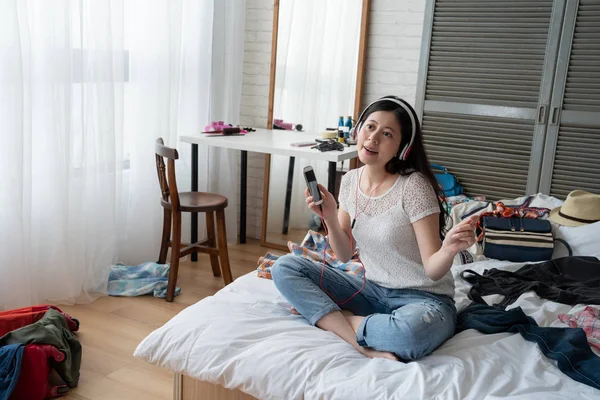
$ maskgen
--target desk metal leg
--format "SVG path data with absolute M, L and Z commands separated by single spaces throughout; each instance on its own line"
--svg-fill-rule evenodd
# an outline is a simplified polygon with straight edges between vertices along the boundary
M 191 192 L 198 192 L 198 144 L 192 144 L 192 148 L 191 161 L 192 165 L 191 178 Z M 191 213 L 191 243 L 196 243 L 198 240 L 198 213 L 193 212 L 195 213 Z M 191 261 L 196 262 L 198 259 L 198 253 L 194 251 L 191 255 Z
M 246 243 L 246 213 L 247 191 L 247 151 L 241 150 L 241 169 L 240 186 L 241 184 L 240 193 L 240 238 L 239 240 L 241 244 Z
M 285 201 L 283 221 L 282 234 L 286 235 L 288 234 L 291 203 L 292 190 L 293 186 L 293 181 L 295 162 L 295 157 L 290 157 L 289 162 L 287 184 Z
M 336 162 L 335 162 L 329 162 L 328 175 L 328 185 L 327 190 L 335 197 L 336 174 L 337 164 Z

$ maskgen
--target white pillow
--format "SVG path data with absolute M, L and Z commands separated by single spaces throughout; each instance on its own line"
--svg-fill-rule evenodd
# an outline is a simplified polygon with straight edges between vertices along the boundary
M 577 227 L 555 226 L 555 238 L 559 238 L 564 240 L 569 244 L 573 251 L 573 255 L 580 256 L 591 256 L 600 252 L 600 222 L 596 222 L 594 223 Z M 568 252 L 563 243 L 555 242 L 555 248 L 553 254 L 553 258 L 568 256 Z

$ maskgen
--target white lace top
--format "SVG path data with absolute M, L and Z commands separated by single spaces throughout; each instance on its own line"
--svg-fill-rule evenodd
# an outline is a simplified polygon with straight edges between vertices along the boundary
M 411 224 L 429 215 L 440 212 L 436 194 L 427 179 L 421 174 L 416 172 L 406 176 L 399 176 L 393 186 L 385 194 L 370 198 L 357 187 L 357 180 L 364 168 L 350 170 L 342 179 L 339 195 L 340 207 L 350 214 L 351 222 L 356 216 L 356 221 L 352 232 L 360 252 L 360 257 L 365 267 L 367 279 L 387 288 L 408 288 L 421 290 L 454 297 L 454 281 L 450 271 L 438 281 L 431 280 L 425 273 L 415 233 Z M 358 202 L 358 218 L 356 208 L 355 202 Z

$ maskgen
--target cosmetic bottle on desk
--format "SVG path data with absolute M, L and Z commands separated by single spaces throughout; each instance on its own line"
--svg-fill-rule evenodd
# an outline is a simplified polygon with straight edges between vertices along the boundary
M 344 138 L 346 142 L 348 139 L 352 139 L 350 138 L 350 134 L 352 127 L 352 121 L 351 116 L 348 116 L 344 127 Z
M 338 122 L 338 140 L 340 143 L 344 143 L 344 131 L 345 127 L 344 122 L 344 117 L 342 116 L 340 116 Z

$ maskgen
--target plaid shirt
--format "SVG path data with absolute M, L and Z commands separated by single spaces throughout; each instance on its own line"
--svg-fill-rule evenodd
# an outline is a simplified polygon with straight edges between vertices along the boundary
M 578 327 L 583 329 L 588 339 L 588 343 L 592 346 L 600 349 L 600 308 L 590 306 L 586 306 L 584 309 L 578 312 L 558 315 L 559 320 L 567 324 L 572 328 L 576 328 Z
M 316 262 L 323 262 L 327 265 L 361 277 L 363 276 L 363 266 L 359 259 L 359 254 L 356 249 L 351 259 L 347 262 L 343 263 L 336 258 L 332 248 L 328 245 L 326 237 L 315 231 L 309 230 L 301 244 L 298 244 L 288 241 L 288 248 L 291 254 L 303 257 Z M 271 269 L 274 263 L 280 257 L 269 253 L 258 259 L 258 276 L 267 279 L 272 279 L 271 274 Z

